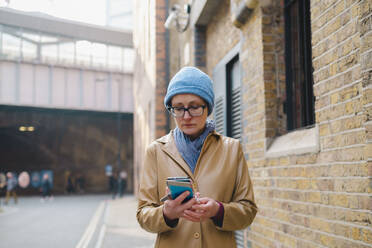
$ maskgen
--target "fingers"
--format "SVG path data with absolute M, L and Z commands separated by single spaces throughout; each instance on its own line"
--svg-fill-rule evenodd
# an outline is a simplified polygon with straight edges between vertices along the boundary
M 199 203 L 204 204 L 205 204 L 212 200 L 213 199 L 211 199 L 207 197 L 202 197 L 204 198 L 199 198 Z
M 182 204 L 182 203 L 187 196 L 189 196 L 190 192 L 188 191 L 186 191 L 184 192 L 175 199 L 174 198 L 175 202 L 177 202 L 178 204 Z
M 203 216 L 199 214 L 194 213 L 194 212 L 189 210 L 185 210 L 183 213 L 182 217 L 190 221 L 195 222 L 202 222 L 200 221 L 204 220 Z
M 190 210 L 185 210 L 184 213 L 185 214 L 188 216 L 198 219 L 202 218 L 203 217 L 205 212 L 197 212 Z
M 164 202 L 164 206 L 163 211 L 164 215 L 170 219 L 174 219 L 176 218 L 183 217 L 183 214 L 186 209 L 190 209 L 196 202 L 197 201 L 193 198 L 188 201 L 187 202 L 182 204 L 183 200 L 191 193 L 187 191 L 185 192 L 184 192 L 174 200 L 167 200 Z M 195 219 L 192 220 L 195 221 Z
M 194 210 L 199 210 L 206 211 L 208 208 L 212 200 L 213 199 L 207 198 L 202 198 L 198 199 L 198 204 L 193 205 L 192 208 Z
M 191 207 L 191 209 L 188 209 L 193 213 L 189 213 L 188 211 L 188 215 L 190 215 L 195 218 L 199 218 L 204 219 L 209 218 L 213 216 L 215 216 L 218 211 L 219 207 L 218 203 L 214 200 L 210 198 L 201 198 L 200 200 L 200 204 L 196 204 Z

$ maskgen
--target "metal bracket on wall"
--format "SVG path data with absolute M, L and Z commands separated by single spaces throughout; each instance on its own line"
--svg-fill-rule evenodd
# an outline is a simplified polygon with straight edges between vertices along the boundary
M 258 4 L 258 0 L 231 0 L 231 18 L 234 25 L 238 28 L 242 27 L 247 21 L 249 18 L 251 14 Z

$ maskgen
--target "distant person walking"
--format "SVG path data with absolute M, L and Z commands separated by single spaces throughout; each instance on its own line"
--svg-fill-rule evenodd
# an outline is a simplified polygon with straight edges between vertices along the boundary
M 3 195 L 3 188 L 5 191 L 4 187 L 5 189 L 7 179 L 5 174 L 1 173 L 0 174 L 0 212 L 2 212 L 2 208 L 1 207 L 2 203 L 2 199 L 1 198 Z
M 109 177 L 109 188 L 110 192 L 112 195 L 112 199 L 115 199 L 118 191 L 118 184 L 117 177 L 116 173 L 114 173 L 110 176 Z
M 52 184 L 48 174 L 44 174 L 42 180 L 41 185 L 41 189 L 42 197 L 41 202 L 44 202 L 47 197 L 48 197 L 49 200 L 52 200 L 52 192 L 51 194 L 52 188 Z
M 6 195 L 5 204 L 8 204 L 10 197 L 13 196 L 15 204 L 17 204 L 18 201 L 16 192 L 17 182 L 16 178 L 15 178 L 11 172 L 8 172 L 7 175 L 7 186 Z
M 84 176 L 80 173 L 79 173 L 76 178 L 76 189 L 77 193 L 80 193 L 81 194 L 85 192 L 85 180 Z
M 65 192 L 69 194 L 74 192 L 74 188 L 73 179 L 70 171 L 66 171 L 65 174 Z
M 119 173 L 118 182 L 118 191 L 119 197 L 122 197 L 124 194 L 126 190 L 127 184 L 127 172 L 124 170 L 123 170 Z

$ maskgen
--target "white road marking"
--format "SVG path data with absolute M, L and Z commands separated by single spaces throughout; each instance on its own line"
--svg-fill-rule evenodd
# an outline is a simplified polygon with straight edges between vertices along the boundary
M 95 248 L 101 248 L 103 243 L 104 238 L 106 231 L 106 226 L 107 225 L 103 224 L 100 231 L 97 242 Z
M 89 243 L 91 240 L 94 233 L 96 229 L 100 218 L 104 210 L 105 206 L 105 202 L 103 201 L 98 207 L 90 222 L 85 231 L 82 237 L 75 248 L 84 248 L 88 247 Z
M 109 213 L 110 208 L 110 204 L 107 204 L 106 208 L 105 209 L 103 220 L 103 224 L 100 230 L 100 231 L 95 248 L 101 248 L 105 237 L 106 231 L 106 226 L 107 220 Z

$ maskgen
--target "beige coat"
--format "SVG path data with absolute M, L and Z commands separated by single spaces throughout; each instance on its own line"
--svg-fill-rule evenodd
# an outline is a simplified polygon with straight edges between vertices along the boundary
M 186 247 L 219 248 L 227 248 L 236 247 L 233 231 L 243 229 L 251 224 L 257 212 L 252 186 L 242 148 L 238 140 L 222 136 L 215 132 L 208 135 L 205 141 L 198 161 L 193 174 L 177 150 L 172 133 L 171 133 L 153 142 L 147 149 L 140 183 L 137 216 L 138 221 L 142 228 L 150 232 L 158 233 L 155 247 L 165 248 L 163 247 L 179 248 Z M 171 228 L 166 224 L 162 214 L 163 208 L 160 198 L 166 194 L 166 179 L 171 176 L 188 176 L 194 181 L 194 189 L 200 192 L 201 197 L 206 196 L 222 202 L 224 209 L 224 216 L 222 228 L 215 226 L 211 219 L 200 223 L 191 222 L 181 218 L 176 228 Z

